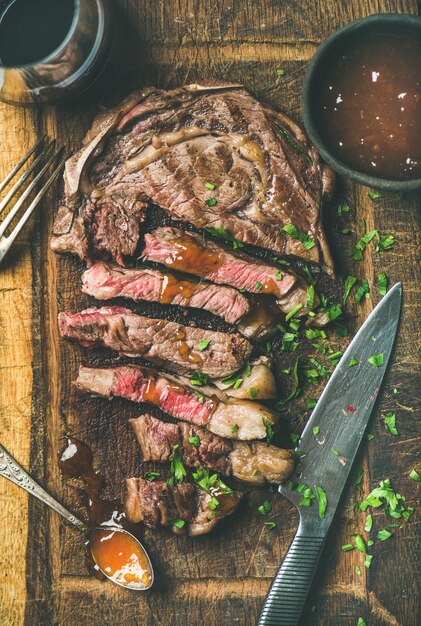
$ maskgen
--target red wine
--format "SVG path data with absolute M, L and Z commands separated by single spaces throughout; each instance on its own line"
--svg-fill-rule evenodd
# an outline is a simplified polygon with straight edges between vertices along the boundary
M 0 3 L 0 64 L 11 67 L 31 64 L 41 60 L 53 53 L 63 43 L 71 28 L 75 11 L 75 0 L 10 0 Z

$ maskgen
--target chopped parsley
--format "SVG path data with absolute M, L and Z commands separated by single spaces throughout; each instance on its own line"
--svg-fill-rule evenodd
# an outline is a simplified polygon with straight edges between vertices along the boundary
M 370 291 L 370 287 L 367 279 L 363 278 L 361 281 L 361 285 L 359 286 L 354 299 L 357 303 L 361 301 L 363 297 L 368 298 L 369 298 Z
M 200 439 L 198 435 L 194 435 L 189 437 L 189 443 L 196 447 L 199 447 L 200 443 Z
M 367 440 L 370 441 L 376 437 L 373 434 L 367 433 Z
M 244 244 L 236 239 L 226 230 L 224 226 L 221 226 L 217 228 L 213 227 L 209 227 L 206 229 L 210 234 L 223 240 L 231 243 L 234 250 L 238 248 L 244 247 Z M 213 204 L 208 206 L 214 206 Z M 216 200 L 215 203 L 216 205 Z
M 202 404 L 204 404 L 206 399 L 205 395 L 197 391 L 195 391 L 195 395 L 197 396 L 197 401 Z
M 251 387 L 249 390 L 249 394 L 252 399 L 254 399 L 258 396 L 259 390 L 259 388 L 255 387 Z
M 378 367 L 383 365 L 384 363 L 384 353 L 382 353 L 377 355 L 373 355 L 368 358 L 368 362 L 374 367 Z
M 353 367 L 359 364 L 358 360 L 356 358 L 352 357 L 348 365 L 348 367 Z
M 382 296 L 385 296 L 387 292 L 388 282 L 388 278 L 386 274 L 385 273 L 381 273 L 377 275 L 377 282 L 379 291 Z
M 236 433 L 239 429 L 239 428 L 238 424 L 234 424 L 231 428 L 231 433 Z
M 341 546 L 342 551 L 350 551 L 354 549 L 354 548 L 353 544 L 348 543 L 350 544 L 345 544 Z
M 357 564 L 355 567 L 355 572 L 357 575 L 361 575 L 362 571 L 361 573 L 361 569 Z
M 337 208 L 337 212 L 340 217 L 345 213 L 349 213 L 350 211 L 350 207 L 345 203 L 340 203 Z
M 313 164 L 313 161 L 307 152 L 295 141 L 292 138 L 282 127 L 275 123 L 273 123 L 273 126 L 278 133 L 294 151 L 298 154 L 302 156 L 311 164 Z
M 307 289 L 307 307 L 311 309 L 314 307 L 315 296 L 315 292 L 314 285 L 310 285 Z
M 345 282 L 343 298 L 343 304 L 345 304 L 349 296 L 352 289 L 355 284 L 357 279 L 353 276 L 351 275 L 346 278 Z
M 349 255 L 353 260 L 357 261 L 361 261 L 363 258 L 363 254 L 368 244 L 376 237 L 378 237 L 378 230 L 372 230 L 362 236 L 355 246 L 355 247 L 351 249 Z M 365 222 L 363 222 L 364 230 L 365 232 Z
M 355 546 L 357 549 L 358 550 L 365 553 L 367 552 L 367 548 L 365 543 L 361 535 L 357 534 L 356 534 L 354 538 L 354 542 Z
M 209 190 L 215 190 L 216 186 L 213 184 L 209 182 L 206 182 L 205 184 L 205 188 Z
M 322 487 L 316 485 L 314 486 L 319 506 L 319 516 L 322 520 L 325 516 L 326 511 L 327 507 L 327 495 L 325 491 Z
M 276 280 L 282 280 L 282 273 L 278 268 L 276 271 L 275 269 L 275 274 Z
M 309 358 L 310 361 L 315 367 L 320 376 L 327 377 L 329 377 L 329 373 L 316 359 L 312 358 Z
M 172 519 L 168 521 L 168 525 L 171 525 L 177 528 L 181 528 L 180 529 L 184 527 L 186 522 L 184 520 L 180 519 Z
M 316 437 L 319 433 L 319 426 L 315 426 L 312 431 L 314 436 Z
M 277 75 L 280 76 L 284 76 L 285 74 L 285 70 L 281 68 L 278 68 L 277 71 Z
M 414 469 L 412 469 L 410 473 L 410 478 L 418 482 L 420 482 L 421 480 L 421 475 Z
M 183 464 L 182 459 L 180 452 L 180 448 L 178 444 L 173 445 L 173 453 L 170 467 L 171 477 L 169 480 L 171 485 L 181 483 L 186 475 L 186 470 Z
M 394 413 L 388 412 L 383 418 L 384 421 L 391 434 L 396 436 L 400 434 L 399 433 L 396 427 L 396 414 Z
M 361 511 L 365 511 L 369 507 L 378 508 L 384 504 L 384 510 L 387 515 L 396 519 L 404 518 L 407 522 L 413 511 L 413 507 L 409 507 L 405 508 L 402 503 L 406 500 L 404 497 L 394 491 L 389 479 L 380 481 L 379 486 L 372 490 L 368 496 L 360 503 L 359 508 Z
M 203 351 L 209 346 L 210 340 L 203 339 L 199 341 L 197 348 L 199 351 Z
M 362 617 L 359 617 L 358 619 L 357 626 L 366 626 L 366 623 Z
M 292 240 L 298 240 L 302 243 L 306 250 L 310 250 L 316 245 L 316 241 L 307 234 L 298 228 L 291 224 L 284 226 L 282 230 L 288 233 Z
M 276 527 L 276 522 L 272 521 L 265 521 L 264 523 L 267 528 L 272 529 Z
M 364 475 L 364 471 L 363 467 L 359 467 L 358 474 L 354 484 L 358 489 L 362 490 L 362 486 Z
M 371 532 L 373 523 L 373 519 L 371 514 L 368 514 L 366 518 L 364 529 L 367 532 Z
M 211 474 L 209 469 L 201 466 L 192 474 L 194 480 L 201 488 L 212 496 L 210 503 L 209 501 L 209 506 L 213 511 L 219 505 L 218 496 L 224 494 L 232 494 L 233 490 L 225 484 L 217 473 Z
M 333 304 L 328 308 L 327 312 L 328 318 L 331 321 L 342 315 L 342 311 L 339 305 L 337 304 Z
M 381 540 L 379 541 L 384 541 L 392 537 L 392 533 L 386 529 L 384 529 L 377 532 L 377 539 Z
M 312 501 L 315 497 L 313 492 L 311 488 L 307 485 L 303 483 L 301 484 L 297 484 L 290 482 L 288 487 L 293 491 L 295 491 L 301 494 L 301 498 L 299 504 L 301 506 L 309 507 L 312 505 Z
M 257 511 L 262 515 L 266 515 L 272 512 L 272 508 L 271 503 L 267 500 L 265 500 L 259 507 L 258 505 Z
M 324 330 L 316 329 L 308 328 L 310 329 L 306 329 L 305 334 L 306 334 L 306 338 L 310 340 L 320 337 L 324 339 L 327 338 L 326 332 Z
M 272 425 L 267 419 L 263 417 L 262 420 L 266 433 L 266 439 L 267 445 L 270 445 L 272 439 L 274 435 L 274 430 Z
M 256 280 L 255 287 L 257 290 L 261 290 L 263 286 L 263 284 L 261 282 L 257 281 Z
M 393 235 L 387 235 L 383 237 L 379 236 L 378 234 L 377 243 L 375 249 L 376 252 L 387 250 L 393 247 L 394 243 L 395 243 L 395 239 Z
M 214 207 L 217 203 L 217 202 L 216 198 L 210 198 L 206 200 L 205 199 L 205 204 L 210 207 Z
M 317 399 L 313 397 L 309 397 L 307 403 L 307 409 L 312 409 L 316 406 L 317 402 Z
M 374 192 L 369 192 L 368 195 L 369 199 L 374 200 L 384 198 L 385 196 L 386 195 L 381 192 L 377 191 L 372 191 Z
M 145 479 L 150 482 L 153 482 L 162 475 L 160 473 L 159 471 L 149 471 L 145 473 L 144 478 Z
M 370 568 L 373 557 L 373 555 L 366 554 L 365 556 L 364 565 L 367 569 Z M 373 544 L 372 540 L 368 540 L 368 542 L 367 542 L 369 546 Z
M 198 371 L 191 373 L 191 384 L 194 386 L 199 386 L 206 385 L 208 382 L 208 375 Z
M 285 320 L 288 321 L 299 311 L 303 308 L 303 304 L 301 303 L 296 306 L 286 315 Z
M 300 356 L 296 360 L 293 370 L 293 377 L 294 385 L 292 390 L 288 396 L 284 400 L 280 400 L 278 404 L 282 406 L 291 400 L 299 396 L 301 392 L 299 380 L 299 376 Z

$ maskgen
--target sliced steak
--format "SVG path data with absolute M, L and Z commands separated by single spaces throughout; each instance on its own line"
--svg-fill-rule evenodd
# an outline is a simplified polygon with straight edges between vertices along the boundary
M 145 402 L 157 406 L 173 417 L 202 427 L 218 435 L 243 440 L 266 438 L 265 420 L 274 427 L 278 420 L 277 414 L 259 403 L 248 400 L 236 400 L 227 398 L 225 403 L 212 394 L 206 395 L 187 386 L 167 375 L 159 374 L 150 368 L 135 366 L 124 366 L 105 369 L 80 367 L 75 386 L 82 391 L 109 398 L 120 397 L 136 402 Z
M 193 468 L 205 466 L 225 476 L 233 476 L 239 480 L 250 484 L 263 486 L 268 483 L 279 484 L 288 479 L 295 469 L 294 452 L 260 442 L 241 442 L 224 439 L 201 428 L 183 423 L 173 424 L 164 422 L 150 415 L 146 414 L 130 421 L 140 446 L 144 460 L 165 463 L 171 460 L 174 445 L 178 445 L 184 464 Z
M 125 504 L 125 513 L 128 520 L 133 523 L 143 523 L 150 528 L 155 528 L 160 525 L 170 525 L 173 531 L 179 535 L 180 529 L 170 523 L 174 520 L 182 520 L 186 522 L 184 529 L 192 536 L 206 534 L 214 528 L 220 520 L 234 512 L 240 503 L 241 493 L 235 492 L 218 496 L 220 504 L 215 511 L 209 507 L 212 495 L 196 485 L 184 482 L 170 487 L 163 481 L 150 482 L 141 478 L 126 478 L 126 486 L 127 492 Z
M 304 280 L 292 271 L 277 268 L 261 261 L 253 259 L 243 254 L 229 251 L 213 241 L 205 241 L 201 236 L 191 232 L 184 232 L 179 229 L 171 227 L 162 227 L 149 234 L 145 234 L 145 248 L 142 256 L 147 260 L 163 264 L 173 269 L 196 275 L 216 283 L 228 285 L 255 294 L 269 294 L 276 297 L 279 306 L 286 314 L 301 304 L 298 315 L 303 315 L 308 312 L 307 303 L 307 285 Z
M 66 162 L 64 200 L 54 227 L 52 246 L 54 250 L 73 252 L 86 259 L 110 257 L 121 263 L 125 254 L 132 254 L 138 234 L 138 224 L 143 218 L 144 201 L 159 205 L 173 218 L 194 224 L 198 228 L 223 227 L 236 239 L 286 254 L 295 254 L 321 263 L 331 273 L 333 266 L 322 225 L 320 206 L 323 198 L 332 192 L 334 173 L 320 162 L 319 155 L 299 127 L 285 116 L 258 102 L 239 85 L 210 83 L 206 85 L 188 85 L 169 91 L 150 89 L 133 94 L 118 106 L 100 115 L 85 138 L 83 148 Z M 315 242 L 309 250 L 297 239 L 290 238 L 282 229 L 285 225 L 294 225 Z
M 147 268 L 137 269 L 124 269 L 118 266 L 101 262 L 97 262 L 82 275 L 82 291 L 100 300 L 122 297 L 138 301 L 144 300 L 207 310 L 232 324 L 236 323 L 250 311 L 250 305 L 246 297 L 238 291 L 232 288 L 213 284 L 189 278 L 181 277 L 168 272 L 163 273 L 157 270 Z
M 242 336 L 232 333 L 224 333 L 186 326 L 174 322 L 155 319 L 137 315 L 122 307 L 104 307 L 88 309 L 76 314 L 59 313 L 59 328 L 62 336 L 76 341 L 84 347 L 99 346 L 109 348 L 130 357 L 141 357 L 178 371 L 195 370 L 212 377 L 231 374 L 238 370 L 249 357 L 252 349 L 251 344 Z M 201 352 L 198 348 L 200 341 L 208 341 L 207 348 Z

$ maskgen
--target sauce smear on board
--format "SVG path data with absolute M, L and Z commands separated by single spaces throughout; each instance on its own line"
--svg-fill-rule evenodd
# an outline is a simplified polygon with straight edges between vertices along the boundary
M 319 85 L 316 107 L 319 130 L 329 148 L 339 160 L 360 171 L 381 178 L 396 180 L 407 180 L 421 178 L 421 39 L 399 34 L 372 34 L 368 37 L 355 39 L 337 51 L 336 55 L 327 65 Z

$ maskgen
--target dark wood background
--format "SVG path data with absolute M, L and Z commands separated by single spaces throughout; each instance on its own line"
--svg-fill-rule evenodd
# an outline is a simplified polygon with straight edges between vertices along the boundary
M 238 514 L 211 536 L 194 539 L 174 536 L 167 530 L 143 533 L 155 565 L 159 584 L 150 594 L 135 594 L 89 577 L 83 562 L 83 537 L 66 527 L 56 516 L 5 481 L 0 482 L 0 626 L 97 625 L 193 626 L 254 625 L 273 576 L 295 533 L 298 513 L 284 499 L 269 490 L 252 490 Z M 300 120 L 299 98 L 306 66 L 322 40 L 340 25 L 374 12 L 418 12 L 416 0 L 333 0 L 316 2 L 307 0 L 120 0 L 116 3 L 116 48 L 110 64 L 94 88 L 71 104 L 28 111 L 0 105 L 0 174 L 4 174 L 44 131 L 68 146 L 76 149 L 99 107 L 115 103 L 134 89 L 147 84 L 170 87 L 208 77 L 240 82 L 261 99 Z M 60 259 L 48 250 L 48 239 L 59 190 L 55 190 L 21 238 L 0 275 L 0 432 L 2 444 L 48 489 L 78 514 L 85 515 L 84 500 L 79 483 L 65 482 L 58 473 L 56 459 L 65 432 L 87 441 L 94 451 L 96 467 L 109 478 L 106 496 L 119 495 L 123 477 L 140 469 L 140 458 L 126 421 L 139 410 L 127 403 L 82 399 L 70 388 L 84 351 L 58 340 L 56 320 L 58 310 L 78 310 L 90 301 L 79 292 L 78 277 L 83 265 L 72 259 Z M 364 445 L 356 464 L 364 468 L 363 492 L 367 492 L 387 476 L 413 506 L 420 486 L 408 477 L 417 460 L 417 406 L 419 402 L 419 378 L 420 258 L 419 197 L 414 194 L 401 199 L 392 194 L 374 202 L 367 197 L 368 189 L 339 180 L 334 201 L 326 208 L 325 219 L 339 274 L 372 278 L 384 270 L 392 283 L 403 280 L 405 303 L 396 355 L 370 429 L 376 438 Z M 355 626 L 360 615 L 369 626 L 415 626 L 419 623 L 417 514 L 387 542 L 373 545 L 374 562 L 368 571 L 362 565 L 364 556 L 356 551 L 343 553 L 339 547 L 350 540 L 348 533 L 362 531 L 362 517 L 354 511 L 355 489 L 351 483 L 333 527 L 302 623 L 309 626 Z M 397 242 L 392 251 L 378 255 L 369 248 L 362 263 L 348 262 L 347 251 L 355 241 L 362 216 L 368 228 L 395 235 Z M 295 431 L 308 417 L 305 396 L 292 404 L 284 418 Z M 379 298 L 375 288 L 370 299 L 358 306 L 349 306 L 352 327 L 360 325 Z M 267 497 L 272 502 L 277 529 L 268 531 L 255 507 Z M 400 437 L 388 435 L 380 417 L 385 411 L 396 411 Z M 350 204 L 351 213 L 339 221 L 335 208 L 341 200 Z M 355 231 L 348 241 L 337 234 L 338 223 Z M 285 69 L 285 77 L 276 76 L 279 67 Z M 355 565 L 361 565 L 362 576 L 355 574 Z

